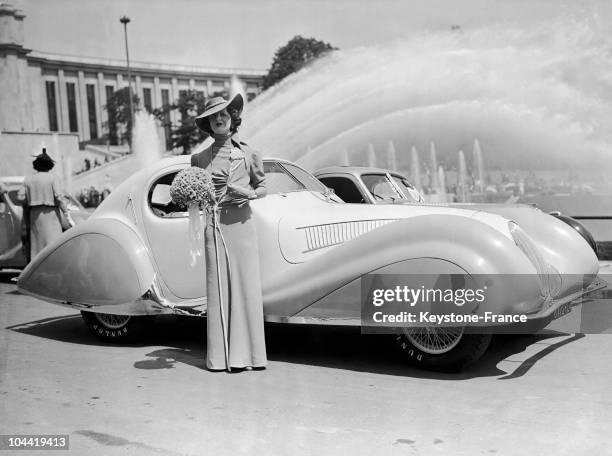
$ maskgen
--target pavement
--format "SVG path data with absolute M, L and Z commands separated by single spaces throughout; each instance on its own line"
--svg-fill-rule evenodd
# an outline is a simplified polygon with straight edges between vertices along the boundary
M 268 370 L 233 374 L 208 372 L 204 368 L 204 320 L 186 317 L 158 317 L 144 340 L 126 345 L 112 345 L 97 340 L 85 326 L 78 313 L 19 294 L 10 279 L 16 274 L 0 271 L 0 434 L 69 434 L 69 451 L 0 451 L 0 454 L 151 455 L 375 455 L 600 455 L 612 453 L 608 435 L 612 425 L 612 339 L 611 334 L 585 334 L 563 331 L 563 318 L 538 335 L 498 335 L 479 363 L 461 374 L 439 374 L 410 367 L 386 336 L 363 335 L 351 328 L 267 325 Z M 612 309 L 607 291 L 592 304 Z

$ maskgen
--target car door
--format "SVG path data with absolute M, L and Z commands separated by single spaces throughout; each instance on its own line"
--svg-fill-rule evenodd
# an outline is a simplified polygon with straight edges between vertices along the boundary
M 206 295 L 206 273 L 203 238 L 196 245 L 200 247 L 201 255 L 195 256 L 192 264 L 192 249 L 189 232 L 189 222 L 188 213 L 171 201 L 169 190 L 173 179 L 180 169 L 168 169 L 154 178 L 146 192 L 146 200 L 142 209 L 142 216 L 149 245 L 162 279 L 170 291 L 177 297 L 183 299 L 190 299 L 199 298 Z
M 22 255 L 21 248 L 20 217 L 10 209 L 9 205 L 5 198 L 10 198 L 9 193 L 0 195 L 0 265 L 5 266 L 22 266 L 26 263 Z

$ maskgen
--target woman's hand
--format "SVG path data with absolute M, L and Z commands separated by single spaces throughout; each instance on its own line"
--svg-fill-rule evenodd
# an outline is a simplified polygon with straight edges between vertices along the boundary
M 233 184 L 228 184 L 228 195 L 234 199 L 253 199 L 257 197 L 256 193 L 253 189 L 249 187 L 247 188 Z

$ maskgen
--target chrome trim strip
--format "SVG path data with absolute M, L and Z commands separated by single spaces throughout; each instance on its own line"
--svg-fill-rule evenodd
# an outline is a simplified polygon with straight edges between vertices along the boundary
M 297 324 L 323 325 L 342 326 L 361 326 L 361 319 L 337 318 L 310 317 L 304 316 L 288 316 L 266 315 L 264 317 L 264 321 L 272 323 Z
M 204 316 L 206 313 L 206 307 L 207 301 L 206 297 L 176 302 L 169 300 L 164 297 L 160 287 L 157 272 L 153 278 L 150 288 L 141 297 L 137 302 L 142 302 L 156 310 L 156 313 L 170 313 L 193 316 Z M 200 310 L 196 309 L 198 307 L 204 307 Z

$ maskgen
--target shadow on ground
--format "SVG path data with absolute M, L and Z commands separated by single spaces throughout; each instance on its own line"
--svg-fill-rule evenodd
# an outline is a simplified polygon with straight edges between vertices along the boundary
M 494 376 L 507 380 L 523 376 L 541 359 L 555 350 L 584 336 L 579 334 L 569 338 L 567 333 L 551 331 L 534 335 L 496 335 L 485 355 L 474 365 L 462 373 L 450 374 L 425 371 L 409 365 L 390 335 L 362 335 L 359 328 L 323 326 L 266 324 L 266 339 L 269 359 L 275 361 L 365 372 L 443 380 L 458 380 Z M 161 316 L 154 319 L 147 327 L 146 333 L 135 342 L 120 344 L 123 349 L 152 346 L 167 346 L 146 354 L 147 358 L 134 363 L 134 368 L 152 370 L 173 368 L 176 362 L 204 369 L 206 320 L 194 317 Z M 74 314 L 28 322 L 8 327 L 6 329 L 39 337 L 77 344 L 106 346 L 113 345 L 96 338 L 85 325 L 80 316 Z M 498 368 L 500 362 L 524 351 L 533 344 L 543 344 L 544 348 L 524 361 L 514 365 L 511 373 Z

